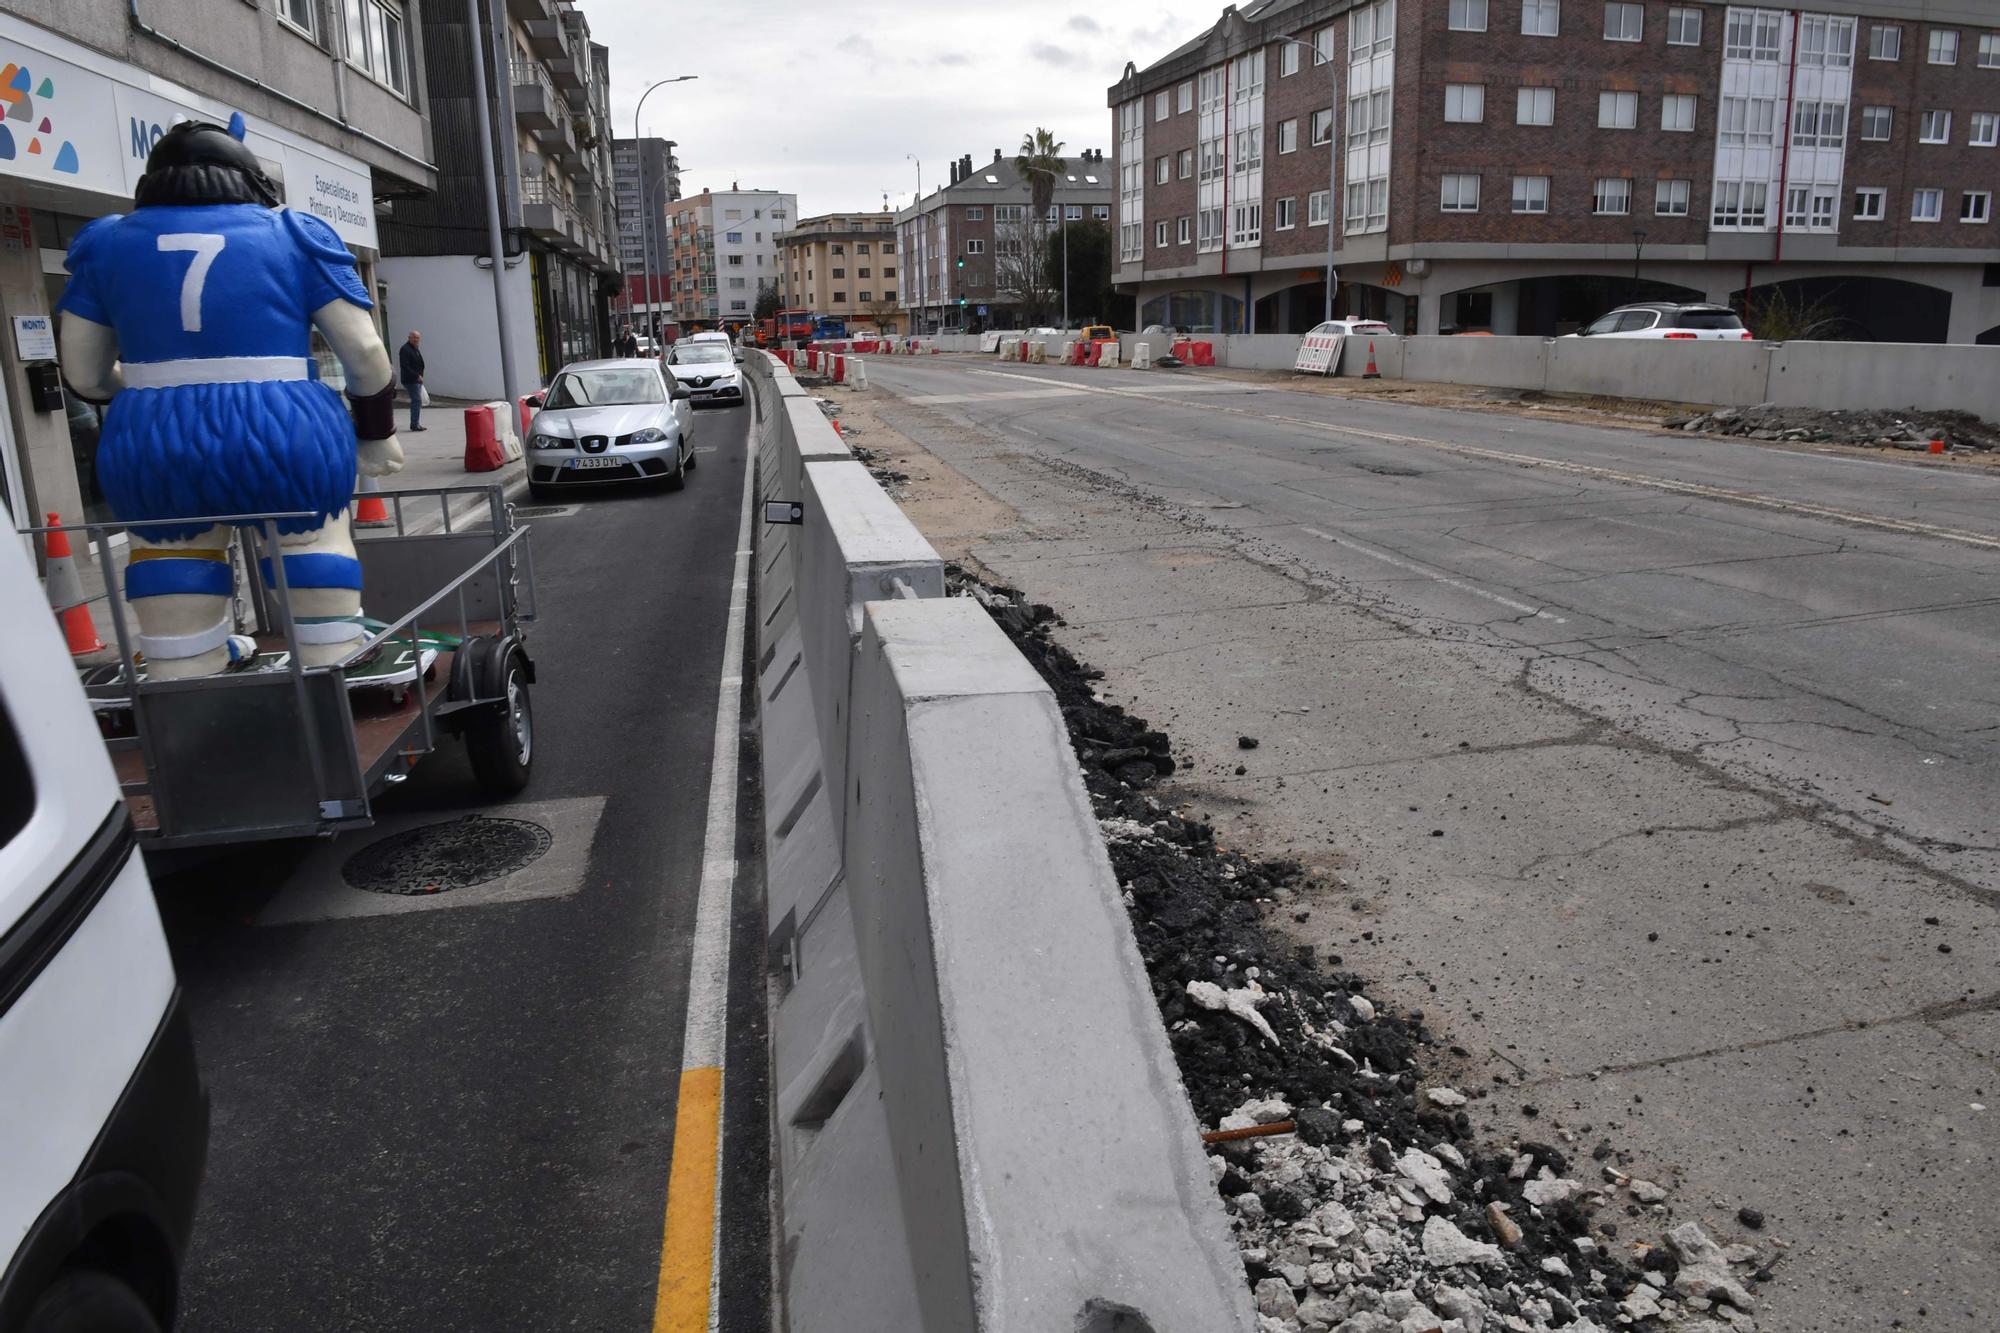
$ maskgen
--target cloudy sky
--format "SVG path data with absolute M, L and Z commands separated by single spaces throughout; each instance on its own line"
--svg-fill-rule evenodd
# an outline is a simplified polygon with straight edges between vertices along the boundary
M 722 0 L 699 6 L 647 0 L 581 0 L 594 39 L 611 48 L 612 112 L 619 137 L 631 136 L 637 95 L 653 80 L 692 72 L 700 81 L 660 89 L 645 103 L 644 133 L 677 140 L 687 195 L 708 187 L 775 188 L 799 194 L 802 214 L 880 208 L 886 191 L 892 206 L 908 205 L 917 173 L 906 153 L 922 159 L 925 190 L 946 182 L 948 162 L 964 153 L 986 161 L 997 146 L 1011 156 L 1027 132 L 1044 125 L 1071 150 L 1114 147 L 1105 93 L 1130 59 L 1143 67 L 1216 22 L 1224 0 L 1157 0 L 1091 5 L 1052 0 L 967 4 L 954 0 Z

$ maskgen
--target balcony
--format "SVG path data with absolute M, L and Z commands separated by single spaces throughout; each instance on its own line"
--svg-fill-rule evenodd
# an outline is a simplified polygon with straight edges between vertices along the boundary
M 537 136 L 559 130 L 566 113 L 563 101 L 539 66 L 529 62 L 515 61 L 511 63 L 511 77 L 516 117 L 521 126 Z
M 533 54 L 547 59 L 566 58 L 569 50 L 566 31 L 558 17 L 528 19 L 523 25 L 527 34 L 529 48 Z
M 540 239 L 561 244 L 572 242 L 578 224 L 568 203 L 545 177 L 529 176 L 521 181 L 523 225 Z
M 507 12 L 510 17 L 524 24 L 540 21 L 555 21 L 555 12 L 550 0 L 507 0 Z

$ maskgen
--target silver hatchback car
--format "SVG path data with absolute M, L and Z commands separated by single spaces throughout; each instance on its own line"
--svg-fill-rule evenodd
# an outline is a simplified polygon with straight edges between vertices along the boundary
M 545 391 L 527 400 L 536 411 L 530 425 L 526 452 L 531 492 L 541 499 L 569 486 L 619 481 L 658 480 L 676 491 L 684 484 L 686 471 L 696 465 L 689 392 L 665 375 L 657 359 L 637 358 L 576 362 L 561 369 Z

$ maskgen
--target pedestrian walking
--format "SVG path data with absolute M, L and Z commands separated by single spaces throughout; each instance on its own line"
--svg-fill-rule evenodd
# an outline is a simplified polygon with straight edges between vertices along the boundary
M 409 398 L 410 431 L 423 431 L 429 429 L 420 424 L 421 411 L 427 391 L 424 387 L 425 361 L 420 349 L 421 333 L 412 329 L 399 350 L 399 376 Z
M 637 358 L 640 354 L 639 340 L 629 324 L 623 327 L 618 343 L 620 356 L 627 358 Z

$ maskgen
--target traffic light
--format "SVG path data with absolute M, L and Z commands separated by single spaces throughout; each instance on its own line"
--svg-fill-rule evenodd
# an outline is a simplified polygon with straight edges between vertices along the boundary
M 965 261 L 963 257 L 959 257 L 956 261 L 956 265 L 957 269 L 962 270 L 965 268 Z

